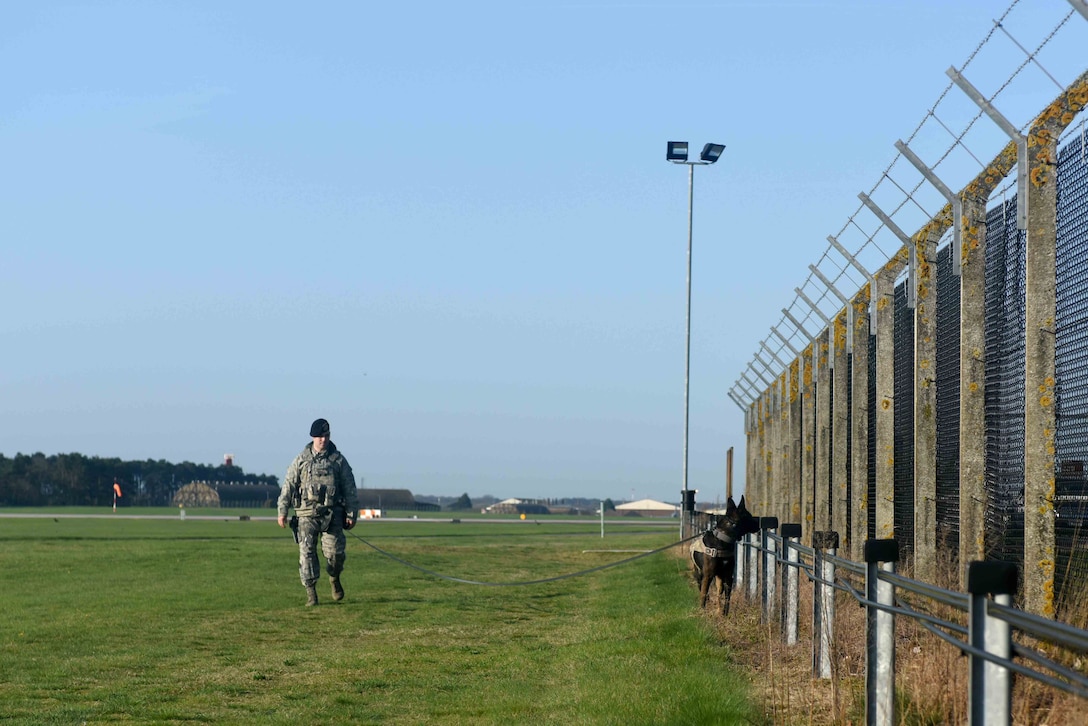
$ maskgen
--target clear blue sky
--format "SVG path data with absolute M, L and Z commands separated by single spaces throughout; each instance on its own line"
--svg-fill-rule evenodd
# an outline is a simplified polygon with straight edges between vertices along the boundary
M 679 499 L 682 461 L 688 170 L 664 161 L 667 140 L 728 145 L 718 165 L 696 169 L 689 484 L 704 502 L 723 497 L 727 447 L 736 447 L 736 489 L 744 489 L 743 412 L 725 395 L 820 253 L 894 155 L 894 140 L 908 136 L 948 82 L 944 69 L 962 64 L 1008 2 L 631 2 L 191 2 L 10 2 L 0 9 L 0 341 L 0 451 L 220 463 L 227 452 L 247 471 L 279 475 L 306 442 L 310 421 L 323 416 L 365 487 L 409 488 L 418 494 Z M 1060 19 L 1070 8 L 1063 0 L 1030 0 Z

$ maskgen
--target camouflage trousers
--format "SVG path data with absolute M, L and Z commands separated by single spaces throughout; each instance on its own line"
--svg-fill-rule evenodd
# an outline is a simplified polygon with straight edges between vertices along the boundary
M 346 539 L 343 528 L 342 516 L 338 510 L 319 517 L 300 516 L 298 533 L 299 537 L 299 571 L 302 584 L 308 587 L 315 584 L 320 577 L 320 564 L 317 553 L 317 543 L 320 538 L 321 549 L 326 561 L 329 577 L 338 577 L 343 569 L 346 553 Z

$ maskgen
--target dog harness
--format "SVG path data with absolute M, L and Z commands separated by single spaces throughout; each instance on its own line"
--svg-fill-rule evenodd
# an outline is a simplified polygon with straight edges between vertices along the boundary
M 724 558 L 732 555 L 732 548 L 728 549 L 708 546 L 705 534 L 702 541 L 703 551 L 706 556 L 713 558 Z M 716 528 L 706 533 L 726 546 L 732 546 L 735 542 L 732 532 Z

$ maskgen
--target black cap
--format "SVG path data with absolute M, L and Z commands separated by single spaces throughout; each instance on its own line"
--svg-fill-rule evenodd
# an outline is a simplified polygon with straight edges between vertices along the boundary
M 328 436 L 330 429 L 328 421 L 322 418 L 318 418 L 312 424 L 310 430 L 310 437 Z

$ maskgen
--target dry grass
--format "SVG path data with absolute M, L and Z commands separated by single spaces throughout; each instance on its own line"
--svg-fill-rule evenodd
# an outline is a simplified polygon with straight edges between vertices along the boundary
M 759 603 L 747 600 L 740 586 L 735 589 L 730 617 L 721 619 L 709 605 L 706 617 L 712 619 L 718 637 L 733 646 L 736 659 L 749 671 L 752 684 L 761 699 L 766 723 L 786 725 L 862 724 L 865 720 L 865 611 L 849 593 L 837 592 L 831 680 L 813 678 L 812 586 L 803 575 L 800 588 L 799 639 L 797 645 L 787 646 L 778 624 L 761 622 Z M 967 723 L 968 659 L 955 647 L 929 632 L 912 618 L 896 617 L 896 678 L 898 723 L 914 725 Z M 1086 701 L 1026 677 L 1017 677 L 1014 683 L 1012 721 L 1016 724 L 1044 726 L 1070 726 L 1084 724 Z M 1088 661 L 1060 648 L 1030 643 L 1021 638 L 1017 642 L 1037 647 L 1053 660 L 1084 673 Z M 1073 597 L 1062 610 L 1060 621 L 1083 627 L 1088 621 L 1088 600 Z M 921 599 L 912 606 L 946 620 L 965 624 L 967 614 Z M 958 572 L 953 563 L 943 564 L 940 586 L 959 591 Z
M 718 638 L 732 646 L 737 659 L 748 671 L 756 694 L 761 698 L 766 723 L 786 725 L 846 723 L 864 722 L 864 639 L 840 638 L 834 641 L 833 676 L 831 680 L 813 679 L 812 612 L 812 589 L 802 586 L 799 619 L 799 642 L 791 647 L 786 645 L 778 624 L 761 622 L 760 604 L 746 599 L 738 588 L 734 593 L 730 617 L 722 618 L 708 608 L 707 617 L 713 619 Z M 864 611 L 856 607 L 842 607 L 847 604 L 843 601 L 837 606 L 840 632 L 864 632 Z

